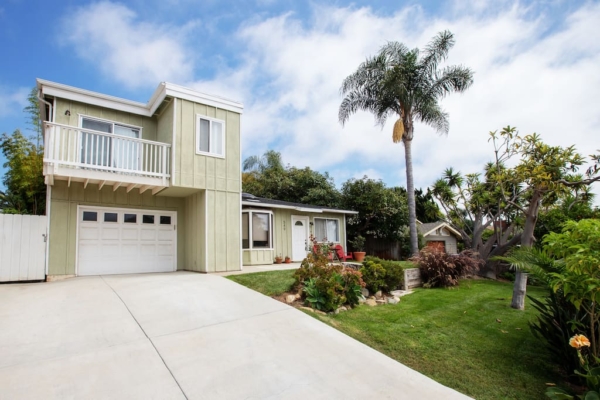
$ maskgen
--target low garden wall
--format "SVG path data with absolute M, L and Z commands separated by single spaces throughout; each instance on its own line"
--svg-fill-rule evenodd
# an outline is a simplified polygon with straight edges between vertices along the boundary
M 421 274 L 419 268 L 404 269 L 404 285 L 403 289 L 408 290 L 413 288 L 422 286 L 423 283 L 421 278 Z

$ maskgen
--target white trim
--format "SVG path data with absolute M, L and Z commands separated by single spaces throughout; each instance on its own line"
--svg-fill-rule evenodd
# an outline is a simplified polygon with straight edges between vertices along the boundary
M 96 117 L 85 114 L 78 113 L 79 119 L 79 123 L 78 127 L 82 129 L 88 129 L 82 127 L 82 123 L 84 118 L 86 119 L 95 120 L 100 122 L 109 123 L 113 125 L 113 130 L 110 134 L 117 136 L 122 136 L 118 135 L 114 132 L 114 125 L 117 125 L 125 127 L 139 130 L 139 136 L 137 139 L 143 140 L 142 133 L 143 127 L 130 124 L 122 123 L 117 121 L 101 118 Z M 102 132 L 105 133 L 107 132 Z M 128 136 L 123 136 L 126 137 Z
M 297 206 L 289 206 L 273 204 L 260 203 L 249 201 L 242 201 L 242 204 L 246 206 L 269 208 L 289 209 L 303 212 L 316 213 L 327 213 L 350 214 L 359 214 L 355 211 L 321 208 L 317 209 L 309 208 L 305 208 Z
M 346 216 L 344 213 L 343 217 L 344 229 L 344 250 L 347 254 L 348 253 L 347 240 L 347 229 Z
M 440 224 L 436 226 L 432 229 L 422 234 L 423 238 L 424 237 L 435 231 L 440 228 L 445 227 L 447 228 L 458 237 L 461 237 L 461 234 L 453 228 L 448 224 L 444 222 L 441 222 Z M 441 236 L 439 235 L 433 235 L 436 236 Z
M 176 126 L 177 116 L 177 98 L 174 98 L 173 107 L 173 128 L 172 132 L 171 157 L 171 169 L 170 173 L 171 177 L 171 182 L 174 182 L 175 176 L 175 163 L 176 157 L 175 159 L 176 153 L 176 132 L 177 124 Z
M 328 220 L 336 220 L 337 222 L 337 232 L 338 240 L 330 240 L 328 237 L 327 242 L 337 243 L 340 244 L 341 242 L 341 237 L 340 220 L 339 218 L 321 217 L 313 217 L 313 221 L 315 224 L 314 232 L 316 233 L 316 221 L 317 219 Z M 316 239 L 316 234 L 314 235 Z
M 46 208 L 47 225 L 46 228 L 46 243 L 45 266 L 45 274 L 47 278 L 49 270 L 49 260 L 50 238 L 50 222 L 51 214 L 50 216 L 51 210 L 51 196 L 52 186 L 47 185 Z
M 174 226 L 175 233 L 174 242 L 174 264 L 172 272 L 177 272 L 178 254 L 177 240 L 178 240 L 177 222 L 178 210 L 158 209 L 150 209 L 121 207 L 98 206 L 83 204 L 78 204 L 77 207 L 76 240 L 75 247 L 75 276 L 79 276 L 79 260 L 78 256 L 79 246 L 79 230 L 81 221 L 80 212 L 82 208 L 86 209 L 103 211 L 107 210 L 119 213 L 120 212 L 124 212 L 131 211 L 137 213 L 143 213 L 145 212 L 154 214 L 163 212 L 166 213 L 172 213 L 173 219 L 171 225 Z M 141 222 L 136 222 L 136 226 L 142 224 Z M 156 223 L 160 225 L 160 220 Z
M 37 78 L 37 88 L 42 91 L 42 95 L 53 96 L 84 103 L 90 104 L 145 116 L 151 117 L 167 96 L 170 96 L 195 102 L 242 114 L 243 110 L 242 103 L 203 93 L 171 83 L 160 83 L 150 99 L 146 104 L 95 92 L 70 86 Z
M 207 196 L 208 191 L 204 189 L 204 201 L 205 205 L 204 216 L 205 224 L 204 228 L 205 228 L 204 234 L 205 238 L 204 242 L 204 253 L 205 263 L 204 267 L 206 273 L 209 273 L 208 262 L 208 251 L 209 253 L 208 244 L 208 194 Z M 215 202 L 216 200 L 216 195 L 215 197 Z M 216 266 L 215 268 L 215 273 L 216 271 Z
M 201 155 L 225 159 L 226 157 L 226 121 L 215 118 L 205 116 L 200 114 L 196 114 L 195 125 L 195 154 Z M 221 135 L 222 145 L 222 154 L 210 151 L 211 145 L 211 141 L 213 122 L 221 123 L 222 127 Z M 207 152 L 199 150 L 200 140 L 200 122 L 201 118 L 210 122 L 209 127 L 209 151 Z

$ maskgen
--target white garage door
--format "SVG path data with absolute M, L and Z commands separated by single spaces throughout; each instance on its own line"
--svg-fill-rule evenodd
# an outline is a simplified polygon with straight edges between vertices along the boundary
M 166 211 L 127 209 L 91 207 L 80 206 L 78 212 L 78 256 L 77 275 L 88 275 L 119 274 L 176 271 L 176 212 Z

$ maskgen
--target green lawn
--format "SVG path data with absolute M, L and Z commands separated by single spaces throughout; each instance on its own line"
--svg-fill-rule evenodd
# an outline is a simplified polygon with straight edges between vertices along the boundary
M 543 347 L 531 334 L 527 321 L 535 316 L 535 310 L 527 303 L 525 312 L 510 309 L 512 284 L 483 280 L 464 280 L 460 287 L 452 289 L 419 289 L 413 294 L 403 297 L 400 305 L 386 305 L 373 308 L 365 305 L 337 315 L 325 316 L 313 314 L 315 317 L 383 353 L 447 386 L 478 399 L 545 399 L 546 382 L 554 382 L 558 379 Z M 265 294 L 273 296 L 286 291 L 293 282 L 292 271 L 276 271 L 270 272 L 232 276 L 228 278 Z M 542 289 L 529 287 L 528 294 L 538 297 L 544 294 Z

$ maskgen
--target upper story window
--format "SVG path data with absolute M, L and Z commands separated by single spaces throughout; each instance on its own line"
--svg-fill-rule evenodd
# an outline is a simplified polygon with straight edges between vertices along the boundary
M 318 242 L 338 242 L 338 244 L 340 240 L 339 225 L 339 219 L 315 218 L 314 217 L 315 237 Z
M 84 164 L 113 168 L 120 168 L 130 170 L 139 170 L 141 161 L 140 156 L 141 150 L 139 145 L 132 143 L 132 139 L 139 139 L 141 134 L 141 128 L 122 124 L 110 121 L 81 116 L 80 119 L 80 124 L 83 129 L 80 135 L 80 162 Z
M 225 123 L 224 121 L 198 115 L 197 117 L 196 150 L 197 154 L 202 154 L 220 157 L 225 157 Z
M 141 128 L 137 127 L 129 126 L 109 121 L 95 119 L 87 117 L 81 117 L 81 127 L 83 128 L 110 134 L 133 138 L 140 138 Z

